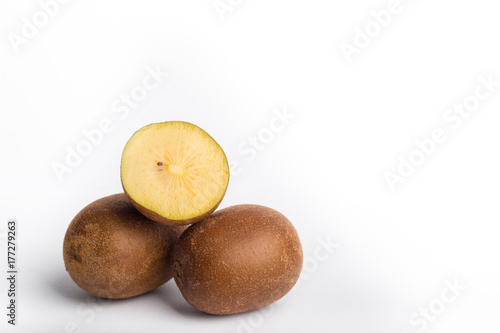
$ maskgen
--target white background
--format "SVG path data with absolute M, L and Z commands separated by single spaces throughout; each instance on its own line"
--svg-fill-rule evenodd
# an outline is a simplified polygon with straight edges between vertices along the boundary
M 341 49 L 342 42 L 353 44 L 357 31 L 374 20 L 369 12 L 387 9 L 389 1 L 292 1 L 232 0 L 233 8 L 220 18 L 211 1 L 126 0 L 94 1 L 70 1 L 16 51 L 8 37 L 22 32 L 24 16 L 30 20 L 40 9 L 38 1 L 1 0 L 0 5 L 0 220 L 3 233 L 9 218 L 19 219 L 19 270 L 18 327 L 6 325 L 6 279 L 0 283 L 1 332 L 262 332 L 499 332 L 500 280 L 498 229 L 500 190 L 499 127 L 500 86 L 455 130 L 442 118 L 448 108 L 474 94 L 481 75 L 500 82 L 499 5 L 491 0 L 459 1 L 401 0 L 401 11 L 348 62 Z M 186 304 L 172 281 L 143 297 L 101 304 L 75 285 L 63 267 L 62 244 L 67 225 L 82 207 L 103 196 L 120 192 L 119 164 L 122 149 L 133 132 L 148 123 L 183 119 L 204 128 L 221 144 L 230 160 L 240 163 L 221 207 L 242 203 L 262 204 L 280 210 L 296 225 L 303 244 L 306 263 L 301 282 L 281 303 L 260 311 L 224 317 L 208 316 Z M 397 171 L 400 156 L 407 158 L 417 147 L 414 141 L 429 138 L 435 127 L 445 130 L 448 138 L 392 192 L 383 174 Z M 67 146 L 75 148 L 85 138 L 81 131 L 95 129 L 103 119 L 111 119 L 114 127 L 81 163 L 59 181 L 52 167 L 54 162 L 64 163 Z M 124 118 L 113 112 L 113 102 L 137 88 L 149 69 L 158 67 L 171 74 Z M 254 158 L 240 150 L 248 138 L 265 132 L 278 108 L 296 115 Z M 424 330 L 409 319 L 416 311 L 433 305 L 436 314 Z M 467 288 L 442 308 L 441 294 L 447 292 L 447 281 L 456 281 Z M 319 246 L 329 239 L 341 244 L 330 254 Z M 3 270 L 6 254 L 0 254 Z

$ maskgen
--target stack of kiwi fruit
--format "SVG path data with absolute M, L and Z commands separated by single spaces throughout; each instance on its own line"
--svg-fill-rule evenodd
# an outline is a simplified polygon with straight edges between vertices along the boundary
M 121 179 L 124 192 L 102 198 L 86 206 L 70 223 L 64 239 L 63 252 L 65 267 L 74 282 L 85 291 L 99 297 L 111 299 L 123 299 L 137 296 L 153 290 L 173 278 L 186 301 L 197 309 L 206 313 L 220 315 L 240 313 L 257 309 L 273 303 L 289 292 L 298 280 L 302 268 L 303 256 L 301 244 L 296 229 L 284 215 L 273 209 L 256 205 L 238 205 L 216 211 L 226 192 L 229 181 L 229 164 L 223 149 L 207 132 L 188 122 L 170 121 L 145 126 L 133 134 L 125 146 L 121 161 Z

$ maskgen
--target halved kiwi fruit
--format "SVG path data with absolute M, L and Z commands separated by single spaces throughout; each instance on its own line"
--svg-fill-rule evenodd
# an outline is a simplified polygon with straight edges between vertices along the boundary
M 147 125 L 136 132 L 129 140 L 124 149 L 121 162 L 121 179 L 124 191 L 136 208 L 147 217 L 155 221 L 169 225 L 178 225 L 195 223 L 210 215 L 219 205 L 226 192 L 229 180 L 229 166 L 227 158 L 224 152 L 217 142 L 205 131 L 193 124 L 179 121 L 166 122 Z

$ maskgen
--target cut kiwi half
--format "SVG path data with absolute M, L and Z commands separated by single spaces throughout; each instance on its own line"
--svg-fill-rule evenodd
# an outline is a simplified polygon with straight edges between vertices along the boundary
M 170 121 L 147 125 L 134 133 L 125 146 L 121 161 L 121 180 L 124 191 L 134 206 L 147 217 L 155 221 L 169 225 L 178 225 L 196 223 L 211 214 L 220 204 L 226 192 L 229 181 L 229 166 L 227 158 L 222 148 L 207 132 L 195 125 L 187 122 L 177 121 Z

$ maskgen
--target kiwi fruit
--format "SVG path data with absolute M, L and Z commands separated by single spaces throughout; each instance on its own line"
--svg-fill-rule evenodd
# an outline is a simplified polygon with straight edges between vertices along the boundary
M 227 190 L 229 179 L 229 166 L 227 158 L 224 152 L 217 142 L 205 131 L 193 124 L 180 121 L 172 121 L 148 125 L 135 132 L 126 145 L 123 152 L 121 162 L 121 179 L 124 191 L 134 206 L 147 217 L 155 221 L 169 225 L 181 225 L 195 223 L 210 215 L 220 204 Z
M 90 204 L 77 214 L 69 226 L 64 239 L 63 252 L 65 267 L 74 282 L 84 290 L 96 296 L 112 299 L 123 299 L 143 294 L 160 286 L 172 278 L 173 274 L 171 267 L 171 253 L 173 245 L 186 228 L 185 226 L 176 226 L 172 227 L 160 224 L 150 220 L 137 211 L 129 201 L 124 193 L 105 197 Z
M 257 309 L 273 303 L 288 293 L 298 280 L 302 268 L 303 258 L 302 247 L 297 232 L 289 220 L 282 214 L 270 208 L 254 205 L 239 205 L 220 210 L 198 223 L 190 226 L 180 237 L 173 249 L 173 261 L 174 279 L 182 294 L 189 304 L 206 313 L 220 315 L 240 313 Z

